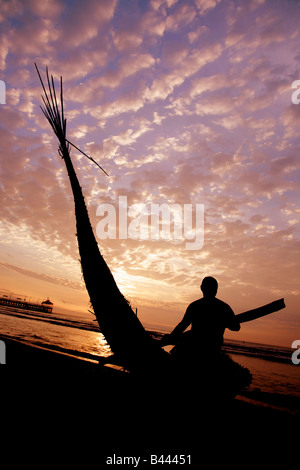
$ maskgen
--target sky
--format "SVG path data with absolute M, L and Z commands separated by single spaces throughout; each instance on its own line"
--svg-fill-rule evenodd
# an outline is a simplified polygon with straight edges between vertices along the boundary
M 181 319 L 189 303 L 200 297 L 201 279 L 209 274 L 219 281 L 218 297 L 228 303 L 237 314 L 284 297 L 286 309 L 263 318 L 243 325 L 239 333 L 225 333 L 228 338 L 290 347 L 293 340 L 300 339 L 299 228 L 299 150 L 300 106 L 292 102 L 293 82 L 300 79 L 300 2 L 291 0 L 78 0 L 71 1 L 1 0 L 0 6 L 0 78 L 5 84 L 5 104 L 0 104 L 0 290 L 43 300 L 48 297 L 54 302 L 54 311 L 91 316 L 88 297 L 82 278 L 77 245 L 73 200 L 64 164 L 57 151 L 57 142 L 40 109 L 41 88 L 34 65 L 35 61 L 44 76 L 46 65 L 57 81 L 63 77 L 68 139 L 97 161 L 110 176 L 73 148 L 71 153 L 100 249 L 120 288 L 146 327 L 173 328 Z M 116 239 L 101 238 L 99 205 L 106 204 L 119 214 L 119 197 L 128 203 L 128 222 L 137 221 L 140 209 L 161 203 L 182 210 L 188 205 L 194 212 L 192 232 L 184 231 L 181 239 L 144 239 L 140 236 L 119 237 L 118 218 Z M 204 239 L 195 249 L 187 249 L 186 238 L 196 236 L 196 207 L 204 207 Z

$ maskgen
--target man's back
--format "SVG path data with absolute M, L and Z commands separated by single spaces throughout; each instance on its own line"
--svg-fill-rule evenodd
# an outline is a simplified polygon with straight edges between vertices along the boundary
M 189 305 L 182 320 L 174 329 L 170 335 L 166 335 L 170 339 L 176 339 L 180 341 L 180 335 L 192 324 L 192 333 L 187 336 L 191 341 L 190 346 L 194 353 L 197 352 L 214 355 L 219 353 L 223 343 L 223 335 L 226 328 L 235 331 L 239 331 L 240 325 L 235 316 L 230 306 L 224 302 L 216 298 L 216 294 L 218 289 L 218 282 L 213 278 L 209 276 L 204 278 L 201 285 L 201 289 L 203 293 L 203 298 L 196 300 Z
M 225 328 L 235 329 L 235 319 L 234 314 L 229 305 L 215 297 L 211 298 L 206 298 L 204 297 L 191 303 L 188 307 L 186 313 L 187 319 L 192 325 L 192 331 L 193 339 L 201 349 L 208 346 L 210 349 L 215 351 L 220 349 L 222 345 Z

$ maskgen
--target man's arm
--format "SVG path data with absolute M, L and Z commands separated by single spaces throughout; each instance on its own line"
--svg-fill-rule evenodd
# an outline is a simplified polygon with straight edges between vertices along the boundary
M 241 327 L 240 328 L 240 324 L 237 318 L 231 308 L 229 306 L 230 312 L 228 316 L 227 328 L 231 330 L 232 331 L 239 331 Z
M 161 341 L 162 345 L 170 344 L 181 334 L 182 334 L 191 323 L 192 320 L 190 311 L 188 307 L 183 318 L 173 330 L 170 334 L 167 334 L 162 337 Z
M 184 332 L 189 325 L 191 324 L 191 320 L 187 310 L 183 318 L 179 323 L 174 329 L 171 333 L 172 336 L 177 336 Z

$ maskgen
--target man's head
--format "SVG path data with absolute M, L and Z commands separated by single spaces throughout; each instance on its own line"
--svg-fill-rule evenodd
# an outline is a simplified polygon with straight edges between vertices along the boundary
M 216 279 L 212 277 L 209 276 L 204 278 L 201 285 L 201 289 L 204 297 L 215 297 L 218 289 L 218 283 Z

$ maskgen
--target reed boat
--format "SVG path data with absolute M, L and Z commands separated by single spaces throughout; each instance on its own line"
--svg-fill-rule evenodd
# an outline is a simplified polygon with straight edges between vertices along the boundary
M 58 151 L 64 162 L 69 179 L 74 200 L 78 246 L 82 272 L 88 294 L 101 331 L 105 337 L 119 363 L 134 376 L 169 378 L 177 375 L 177 369 L 181 371 L 179 375 L 183 373 L 183 368 L 179 367 L 175 355 L 165 350 L 160 342 L 156 340 L 147 332 L 127 300 L 120 291 L 114 278 L 108 266 L 101 253 L 92 228 L 84 198 L 71 158 L 70 151 L 72 145 L 74 147 L 95 163 L 100 169 L 106 173 L 101 166 L 66 138 L 66 119 L 64 115 L 63 90 L 62 77 L 60 79 L 59 105 L 53 77 L 49 75 L 47 67 L 46 70 L 47 86 L 45 86 L 37 66 L 35 65 L 43 90 L 42 98 L 44 105 L 41 109 L 58 139 L 59 145 Z M 285 307 L 284 301 L 281 299 L 259 308 L 245 312 L 237 316 L 240 322 L 250 321 L 278 310 Z M 249 375 L 241 367 L 236 375 L 243 379 L 235 382 L 241 385 L 249 381 Z M 199 379 L 198 373 L 193 366 L 191 373 Z M 228 387 L 236 393 L 237 387 Z M 236 368 L 230 366 L 232 371 Z M 231 377 L 234 382 L 234 374 Z

